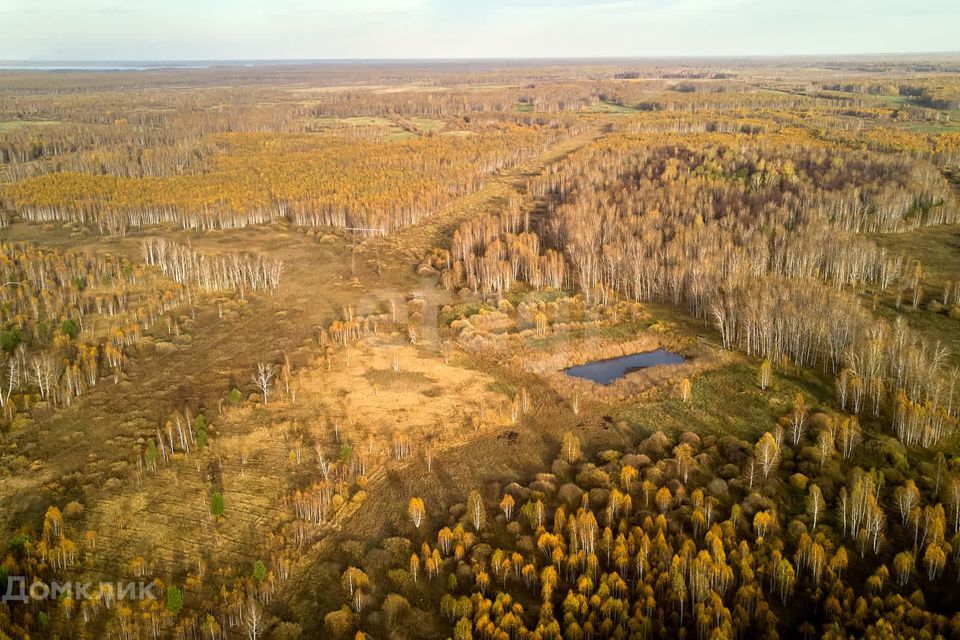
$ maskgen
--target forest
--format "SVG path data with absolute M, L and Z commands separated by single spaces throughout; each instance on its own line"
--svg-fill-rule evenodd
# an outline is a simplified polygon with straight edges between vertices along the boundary
M 960 638 L 960 101 L 960 59 L 946 54 L 926 58 L 342 63 L 102 71 L 0 70 L 0 639 L 237 640 L 283 639 L 598 640 L 602 638 Z M 665 353 L 670 363 L 624 367 L 612 380 L 575 377 L 570 369 Z

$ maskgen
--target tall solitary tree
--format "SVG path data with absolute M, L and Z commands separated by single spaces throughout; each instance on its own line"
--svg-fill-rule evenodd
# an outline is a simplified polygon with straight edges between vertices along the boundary
M 758 373 L 758 386 L 765 391 L 770 384 L 772 376 L 772 367 L 769 360 L 765 359 L 760 365 Z
M 811 483 L 808 495 L 807 504 L 807 510 L 812 519 L 811 531 L 815 531 L 819 517 L 824 507 L 824 498 L 819 486 Z
M 252 381 L 260 391 L 264 404 L 268 404 L 269 395 L 272 385 L 273 380 L 276 374 L 276 368 L 273 364 L 261 362 L 257 364 L 256 370 L 252 376 Z
M 790 418 L 790 432 L 793 445 L 797 446 L 806 431 L 807 423 L 807 408 L 803 396 L 798 392 L 794 399 L 792 412 Z
M 504 515 L 507 521 L 510 521 L 515 503 L 514 498 L 509 494 L 505 494 L 503 498 L 500 503 L 500 508 Z
M 244 626 L 249 640 L 258 640 L 263 632 L 265 623 L 262 609 L 259 604 L 255 599 L 251 598 L 246 605 L 243 618 Z
M 760 439 L 755 448 L 755 457 L 765 480 L 776 467 L 779 461 L 780 455 L 780 451 L 775 439 L 768 431 Z
M 817 448 L 820 459 L 820 468 L 824 466 L 826 460 L 835 452 L 834 443 L 834 436 L 828 428 L 823 428 L 819 433 L 817 439 Z
M 425 515 L 425 506 L 422 499 L 418 497 L 412 497 L 408 504 L 408 514 L 415 527 L 419 528 Z
M 480 492 L 473 490 L 468 494 L 467 507 L 468 516 L 475 530 L 478 531 L 484 526 L 486 519 L 485 507 Z

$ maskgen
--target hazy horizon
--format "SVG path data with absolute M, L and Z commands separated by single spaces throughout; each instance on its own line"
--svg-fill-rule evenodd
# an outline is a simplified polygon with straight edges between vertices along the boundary
M 493 0 L 486 2 L 451 2 L 447 0 L 356 0 L 346 7 L 330 0 L 279 0 L 269 3 L 241 0 L 227 7 L 217 0 L 126 3 L 109 0 L 52 0 L 40 8 L 28 0 L 14 0 L 0 10 L 0 60 L 104 62 L 129 61 L 173 62 L 421 60 L 548 59 L 889 55 L 954 52 L 960 19 L 960 5 L 944 0 L 932 0 L 919 7 L 888 2 L 814 0 L 803 4 L 779 0 Z
M 281 58 L 112 58 L 90 59 L 73 58 L 49 59 L 44 58 L 0 59 L 0 64 L 24 65 L 63 64 L 117 65 L 126 63 L 142 65 L 163 65 L 167 64 L 187 67 L 191 64 L 201 66 L 220 65 L 229 66 L 282 65 L 337 64 L 360 63 L 364 64 L 395 63 L 526 62 L 595 62 L 640 61 L 692 61 L 709 60 L 721 61 L 799 59 L 821 60 L 830 59 L 875 58 L 925 58 L 933 56 L 960 57 L 960 48 L 954 50 L 904 51 L 872 51 L 841 53 L 730 54 L 692 54 L 611 56 L 545 56 L 425 57 Z

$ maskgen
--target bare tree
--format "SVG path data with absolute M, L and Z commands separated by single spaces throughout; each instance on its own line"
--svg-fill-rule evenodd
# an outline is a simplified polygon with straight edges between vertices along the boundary
M 790 419 L 790 427 L 791 439 L 794 446 L 798 445 L 803 436 L 806 431 L 807 425 L 807 407 L 801 394 L 797 393 L 794 400 L 793 409 Z
M 252 597 L 247 605 L 244 617 L 244 626 L 247 632 L 247 637 L 251 640 L 258 640 L 264 628 L 264 621 L 262 609 L 256 601 Z
M 14 356 L 10 356 L 5 353 L 0 353 L 0 409 L 6 410 L 8 408 L 11 398 L 13 392 L 19 388 L 20 384 L 20 362 L 18 358 Z
M 316 449 L 318 464 L 325 481 L 326 480 L 329 481 L 330 471 L 330 465 L 329 461 L 325 457 L 321 447 L 317 445 Z
M 252 377 L 253 382 L 261 392 L 264 404 L 268 404 L 269 394 L 273 380 L 276 374 L 276 368 L 273 364 L 261 362 L 257 364 L 257 368 Z
M 54 356 L 47 352 L 42 352 L 41 354 L 32 356 L 30 363 L 29 377 L 31 382 L 37 386 L 42 399 L 46 400 L 50 400 L 61 371 L 61 366 Z

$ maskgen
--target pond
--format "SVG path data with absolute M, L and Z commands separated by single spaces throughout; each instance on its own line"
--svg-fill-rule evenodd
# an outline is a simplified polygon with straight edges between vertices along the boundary
M 568 375 L 593 381 L 597 383 L 606 385 L 623 376 L 634 371 L 660 365 L 676 365 L 684 362 L 685 358 L 678 354 L 661 349 L 655 351 L 639 353 L 615 358 L 595 361 L 565 369 L 564 372 Z

